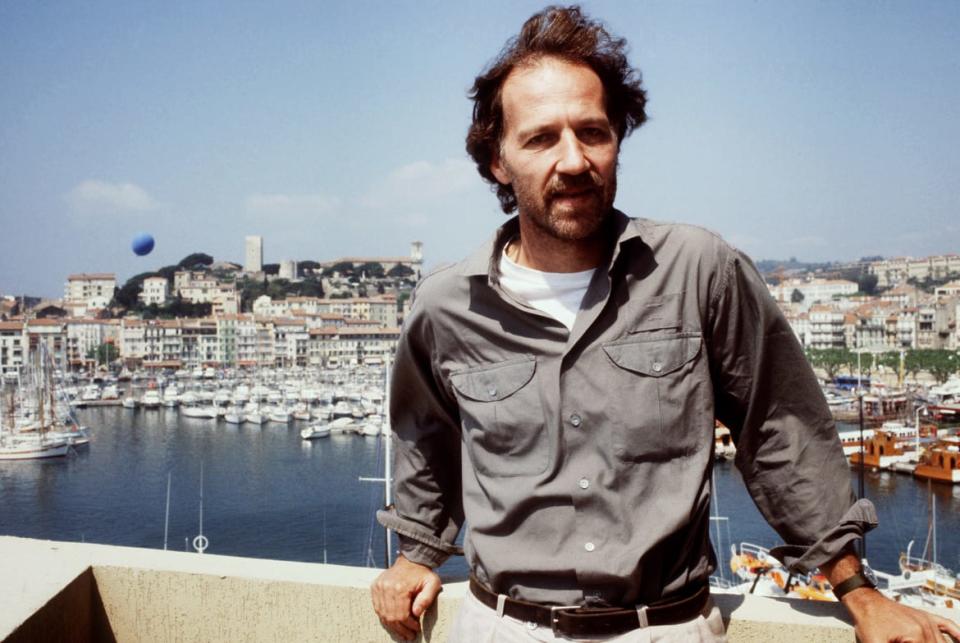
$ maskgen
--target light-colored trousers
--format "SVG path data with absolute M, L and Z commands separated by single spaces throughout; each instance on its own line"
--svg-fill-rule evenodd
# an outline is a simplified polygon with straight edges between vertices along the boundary
M 496 611 L 483 604 L 468 590 L 448 640 L 452 643 L 529 643 L 533 642 L 606 641 L 618 643 L 726 643 L 725 629 L 719 609 L 709 600 L 700 615 L 689 621 L 672 625 L 651 626 L 634 630 L 612 638 L 597 637 L 593 638 L 571 639 L 555 636 L 550 628 L 526 622 L 507 616 L 498 616 Z

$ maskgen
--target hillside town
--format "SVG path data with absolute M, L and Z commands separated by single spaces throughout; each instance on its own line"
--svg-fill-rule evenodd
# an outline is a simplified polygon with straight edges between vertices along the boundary
M 137 276 L 120 285 L 114 274 L 77 273 L 67 276 L 62 300 L 6 296 L 0 299 L 0 374 L 12 379 L 41 341 L 60 370 L 88 372 L 111 365 L 130 370 L 300 366 L 323 367 L 380 363 L 394 350 L 411 291 L 423 272 L 423 244 L 414 241 L 407 257 L 345 257 L 323 262 L 310 261 L 263 264 L 263 237 L 250 236 L 245 239 L 243 265 L 216 261 L 201 252 L 187 257 L 180 264 Z M 772 294 L 814 364 L 832 374 L 830 366 L 815 358 L 824 351 L 843 351 L 876 355 L 912 351 L 957 351 L 960 347 L 960 255 L 944 255 L 921 258 L 872 259 L 854 263 L 787 266 L 773 262 L 760 262 Z M 848 353 L 846 371 L 853 371 Z
M 423 269 L 422 243 L 413 242 L 409 257 L 346 257 L 324 262 L 284 261 L 275 265 L 263 264 L 263 237 L 246 237 L 244 265 L 212 261 L 212 257 L 197 252 L 175 266 L 136 276 L 121 286 L 114 274 L 86 273 L 68 275 L 62 299 L 52 300 L 10 296 L 0 298 L 0 374 L 12 381 L 41 342 L 57 368 L 65 372 L 90 372 L 111 367 L 130 371 L 232 367 L 336 367 L 340 365 L 378 364 L 395 350 L 401 322 L 409 304 L 409 296 Z

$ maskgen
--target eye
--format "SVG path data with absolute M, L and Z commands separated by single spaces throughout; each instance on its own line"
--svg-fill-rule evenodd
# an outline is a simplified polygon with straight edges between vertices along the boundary
M 553 135 L 550 133 L 540 133 L 528 138 L 524 144 L 524 148 L 541 148 L 550 145 L 553 139 Z
M 611 137 L 609 129 L 597 127 L 588 127 L 581 130 L 579 135 L 582 140 L 589 143 L 604 143 L 609 141 Z

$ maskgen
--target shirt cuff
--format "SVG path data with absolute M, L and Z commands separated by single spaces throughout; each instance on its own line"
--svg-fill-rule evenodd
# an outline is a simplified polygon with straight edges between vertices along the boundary
M 391 506 L 383 510 L 379 510 L 376 515 L 378 522 L 386 528 L 392 530 L 398 534 L 401 553 L 410 561 L 433 568 L 437 567 L 447 560 L 451 555 L 463 555 L 463 549 L 455 544 L 444 542 L 426 529 L 419 523 L 402 517 L 397 514 L 395 508 Z
M 779 560 L 792 572 L 806 573 L 835 558 L 849 545 L 877 526 L 878 521 L 874 505 L 869 500 L 860 499 L 850 507 L 836 526 L 814 544 L 808 546 L 794 545 L 784 545 L 772 548 L 770 552 L 773 557 Z

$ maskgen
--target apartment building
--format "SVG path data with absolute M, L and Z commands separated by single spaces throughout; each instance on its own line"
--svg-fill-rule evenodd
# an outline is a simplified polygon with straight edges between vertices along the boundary
M 400 332 L 399 328 L 374 328 L 322 328 L 310 330 L 309 364 L 315 366 L 332 366 L 383 363 L 387 357 L 395 354 Z
M 770 291 L 775 300 L 785 303 L 792 301 L 794 291 L 799 291 L 803 296 L 801 304 L 807 307 L 822 302 L 831 302 L 834 298 L 854 295 L 858 290 L 858 283 L 844 280 L 822 279 L 816 278 L 814 279 L 789 279 L 781 281 L 777 286 L 769 286 Z
M 877 287 L 884 288 L 901 283 L 911 278 L 921 281 L 927 279 L 944 279 L 953 274 L 960 274 L 960 255 L 951 254 L 932 256 L 920 259 L 904 258 L 896 258 L 873 262 L 868 267 L 869 274 L 874 274 L 878 277 Z
M 167 278 L 160 276 L 144 278 L 141 292 L 139 296 L 140 300 L 146 305 L 150 305 L 155 304 L 160 306 L 164 305 L 169 297 L 169 287 Z
M 115 274 L 109 273 L 84 273 L 69 275 L 65 287 L 64 304 L 73 308 L 76 314 L 83 314 L 90 310 L 106 308 L 112 299 L 117 285 Z

